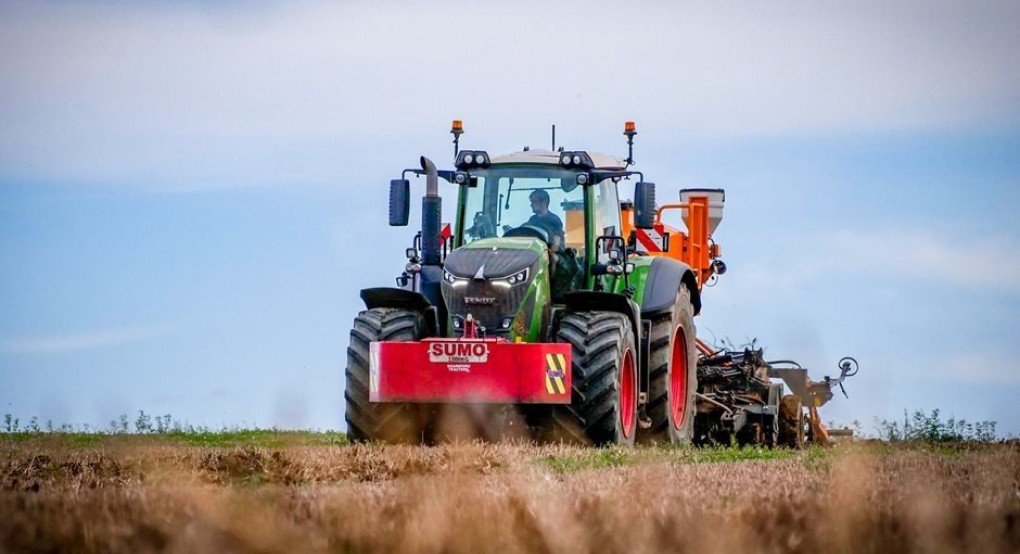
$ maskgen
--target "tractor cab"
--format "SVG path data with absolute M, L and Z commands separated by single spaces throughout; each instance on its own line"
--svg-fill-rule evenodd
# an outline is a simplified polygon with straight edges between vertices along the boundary
M 625 169 L 626 162 L 622 159 L 602 154 L 579 152 L 557 152 L 545 150 L 526 150 L 492 158 L 480 151 L 464 151 L 458 156 L 457 167 L 465 184 L 460 188 L 453 236 L 454 248 L 469 246 L 512 247 L 517 243 L 498 239 L 516 238 L 538 240 L 549 250 L 553 298 L 584 284 L 586 266 L 610 263 L 610 248 L 595 248 L 598 237 L 619 235 L 621 231 L 619 203 L 615 180 L 607 177 L 596 183 L 598 169 L 616 174 Z

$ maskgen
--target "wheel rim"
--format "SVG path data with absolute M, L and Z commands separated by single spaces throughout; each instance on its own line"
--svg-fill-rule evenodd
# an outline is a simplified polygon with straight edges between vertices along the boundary
M 636 392 L 636 379 L 635 370 L 632 352 L 628 349 L 624 355 L 620 378 L 620 420 L 623 430 L 624 437 L 629 439 L 633 431 L 635 422 Z
M 685 333 L 682 327 L 678 327 L 673 342 L 670 370 L 670 409 L 674 428 L 678 430 L 682 427 L 686 416 L 687 398 L 688 365 L 687 348 L 687 341 Z

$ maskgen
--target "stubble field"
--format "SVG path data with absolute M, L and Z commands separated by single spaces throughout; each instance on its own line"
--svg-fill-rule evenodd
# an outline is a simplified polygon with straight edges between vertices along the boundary
M 150 436 L 91 437 L 76 435 L 0 436 L 0 552 L 870 552 L 1020 552 L 1020 443 L 960 444 L 955 446 L 858 444 L 800 451 L 643 447 L 632 450 L 476 443 L 421 447 L 347 445 L 338 435 L 260 433 L 247 436 L 203 439 Z

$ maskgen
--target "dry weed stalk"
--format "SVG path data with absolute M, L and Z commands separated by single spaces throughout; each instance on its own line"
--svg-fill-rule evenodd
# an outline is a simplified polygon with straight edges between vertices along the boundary
M 850 446 L 823 453 L 808 451 L 773 460 L 697 463 L 699 452 L 680 449 L 642 449 L 618 452 L 565 447 L 469 443 L 427 448 L 374 446 L 197 448 L 160 444 L 133 445 L 128 441 L 109 448 L 85 449 L 42 443 L 5 444 L 0 459 L 0 551 L 167 552 L 319 552 L 353 551 L 448 552 L 706 552 L 729 551 L 760 552 L 1020 552 L 1020 450 L 1016 443 L 943 452 L 920 448 L 889 449 L 881 446 Z

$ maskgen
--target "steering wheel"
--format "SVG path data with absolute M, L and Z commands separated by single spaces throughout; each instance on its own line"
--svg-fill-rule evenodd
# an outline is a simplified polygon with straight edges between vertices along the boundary
M 507 238 L 516 237 L 537 238 L 544 241 L 548 245 L 552 244 L 549 234 L 544 228 L 527 224 L 525 224 L 518 227 L 509 229 L 504 233 L 503 237 Z

